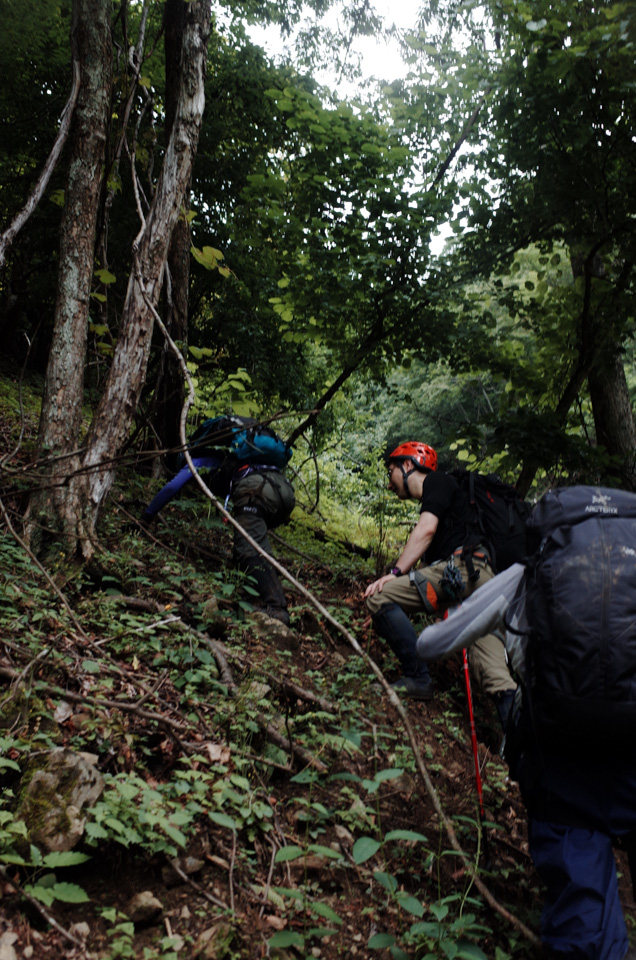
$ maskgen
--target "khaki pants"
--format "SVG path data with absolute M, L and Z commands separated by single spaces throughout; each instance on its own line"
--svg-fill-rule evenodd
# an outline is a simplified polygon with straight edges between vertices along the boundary
M 457 602 L 449 597 L 441 583 L 448 561 L 441 561 L 430 565 L 421 567 L 386 584 L 382 590 L 367 598 L 366 603 L 371 615 L 377 613 L 384 604 L 396 603 L 408 614 L 424 613 L 434 616 L 441 615 Z M 505 650 L 502 640 L 494 634 L 488 634 L 472 645 L 468 652 L 469 665 L 476 685 L 482 692 L 490 695 L 517 687 L 507 667 Z M 474 568 L 480 573 L 478 581 L 471 582 L 465 562 L 456 556 L 455 563 L 464 584 L 460 599 L 465 599 L 494 576 L 489 563 L 474 557 Z

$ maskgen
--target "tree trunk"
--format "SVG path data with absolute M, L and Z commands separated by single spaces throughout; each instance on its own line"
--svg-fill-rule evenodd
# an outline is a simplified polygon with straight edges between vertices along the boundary
M 110 106 L 112 73 L 112 53 L 109 0 L 74 0 L 71 40 L 74 61 L 79 63 L 81 76 L 79 92 L 70 130 L 70 162 L 61 227 L 58 284 L 52 344 L 47 368 L 39 431 L 39 448 L 42 455 L 65 458 L 52 461 L 50 489 L 34 497 L 29 508 L 29 517 L 34 521 L 40 513 L 46 517 L 46 525 L 66 529 L 72 521 L 64 481 L 78 461 L 75 454 L 80 444 L 84 377 L 90 293 L 93 280 L 95 232 L 101 187 L 107 124 Z
M 616 350 L 611 354 L 603 357 L 591 371 L 588 378 L 597 443 L 603 446 L 614 461 L 608 472 L 614 476 L 618 473 L 622 483 L 627 489 L 636 490 L 636 431 L 632 407 L 622 358 Z
M 165 286 L 166 300 L 165 325 L 173 340 L 186 345 L 188 334 L 188 316 L 191 240 L 189 223 L 186 217 L 190 188 L 189 183 L 183 199 L 182 214 L 178 218 L 172 234 L 168 255 L 168 272 Z M 155 393 L 153 427 L 160 446 L 167 449 L 174 449 L 180 445 L 180 414 L 185 398 L 185 385 L 179 364 L 169 347 L 165 344 L 161 354 L 159 373 Z M 182 0 L 166 0 L 165 17 L 166 121 L 167 132 L 171 133 L 178 111 L 179 78 L 183 37 L 186 21 L 186 7 Z M 168 467 L 174 466 L 175 456 L 170 454 L 165 457 Z
M 623 485 L 636 491 L 636 427 L 612 315 L 617 309 L 621 293 L 631 273 L 631 264 L 627 265 L 625 275 L 613 290 L 615 299 L 604 297 L 595 309 L 594 285 L 607 277 L 601 252 L 607 245 L 607 237 L 590 246 L 574 243 L 570 244 L 570 259 L 573 277 L 584 279 L 582 300 L 578 323 L 578 356 L 576 366 L 554 411 L 554 426 L 559 429 L 565 425 L 570 410 L 586 380 L 591 398 L 597 443 L 602 444 L 615 461 L 611 468 L 613 475 L 620 474 Z M 524 463 L 516 485 L 522 497 L 527 495 L 540 463 L 537 458 L 529 457 Z
M 177 113 L 172 129 L 160 175 L 149 213 L 133 245 L 133 263 L 123 310 L 118 339 L 106 385 L 89 433 L 87 448 L 82 464 L 86 479 L 86 486 L 78 484 L 77 514 L 79 528 L 85 528 L 92 536 L 100 507 L 114 480 L 115 460 L 127 437 L 137 406 L 145 377 L 155 313 L 160 294 L 169 244 L 189 182 L 198 140 L 204 105 L 204 80 L 210 19 L 210 0 L 194 0 L 188 3 L 183 0 L 186 10 L 186 22 L 183 37 Z M 91 546 L 83 543 L 84 557 L 91 557 Z

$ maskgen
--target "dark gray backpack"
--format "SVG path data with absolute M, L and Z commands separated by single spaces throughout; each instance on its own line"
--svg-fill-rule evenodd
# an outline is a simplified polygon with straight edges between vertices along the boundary
M 576 486 L 551 490 L 537 504 L 528 523 L 528 534 L 540 545 L 527 566 L 525 605 L 530 632 L 528 636 L 525 702 L 531 724 L 543 743 L 553 740 L 585 743 L 636 740 L 636 495 L 617 489 Z

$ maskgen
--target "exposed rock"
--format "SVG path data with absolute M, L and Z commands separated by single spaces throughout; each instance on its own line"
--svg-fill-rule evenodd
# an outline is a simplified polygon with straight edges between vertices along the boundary
M 335 824 L 334 829 L 339 841 L 347 847 L 351 848 L 354 843 L 354 838 L 352 833 L 342 824 Z
M 154 895 L 151 891 L 143 891 L 134 895 L 125 911 L 129 918 L 135 923 L 139 924 L 148 923 L 159 916 L 163 913 L 163 905 Z
M 69 931 L 72 934 L 77 938 L 83 941 L 87 941 L 90 935 L 90 925 L 85 921 L 80 921 L 71 924 Z
M 96 755 L 58 748 L 45 755 L 38 768 L 31 775 L 22 795 L 17 816 L 27 824 L 29 841 L 49 852 L 72 850 L 83 835 L 88 810 L 100 797 L 104 789 L 104 780 L 96 765 L 98 759 Z
M 208 627 L 216 628 L 226 626 L 227 622 L 224 614 L 219 608 L 218 598 L 212 594 L 205 602 L 202 607 L 202 617 Z
M 13 945 L 18 940 L 18 936 L 16 933 L 7 931 L 0 936 L 0 960 L 17 960 L 17 955 Z
M 254 611 L 249 614 L 249 621 L 253 632 L 256 637 L 266 637 L 275 643 L 278 649 L 292 651 L 298 649 L 301 643 L 301 638 L 295 631 L 278 620 L 271 617 L 262 611 Z
M 270 685 L 266 683 L 254 680 L 250 683 L 245 695 L 248 699 L 258 701 L 266 698 L 272 689 Z
M 236 932 L 230 923 L 221 921 L 202 932 L 194 946 L 192 956 L 195 960 L 230 960 L 237 954 L 233 948 Z

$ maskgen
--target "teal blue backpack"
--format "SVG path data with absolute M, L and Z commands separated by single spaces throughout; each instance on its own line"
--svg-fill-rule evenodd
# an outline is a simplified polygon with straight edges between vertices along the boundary
M 188 449 L 192 457 L 213 456 L 220 453 L 231 456 L 237 460 L 239 465 L 249 464 L 271 466 L 281 470 L 286 466 L 292 455 L 292 449 L 270 428 L 251 418 L 230 415 L 211 418 L 204 421 L 188 440 Z M 178 459 L 177 470 L 185 465 L 185 457 L 181 453 Z

